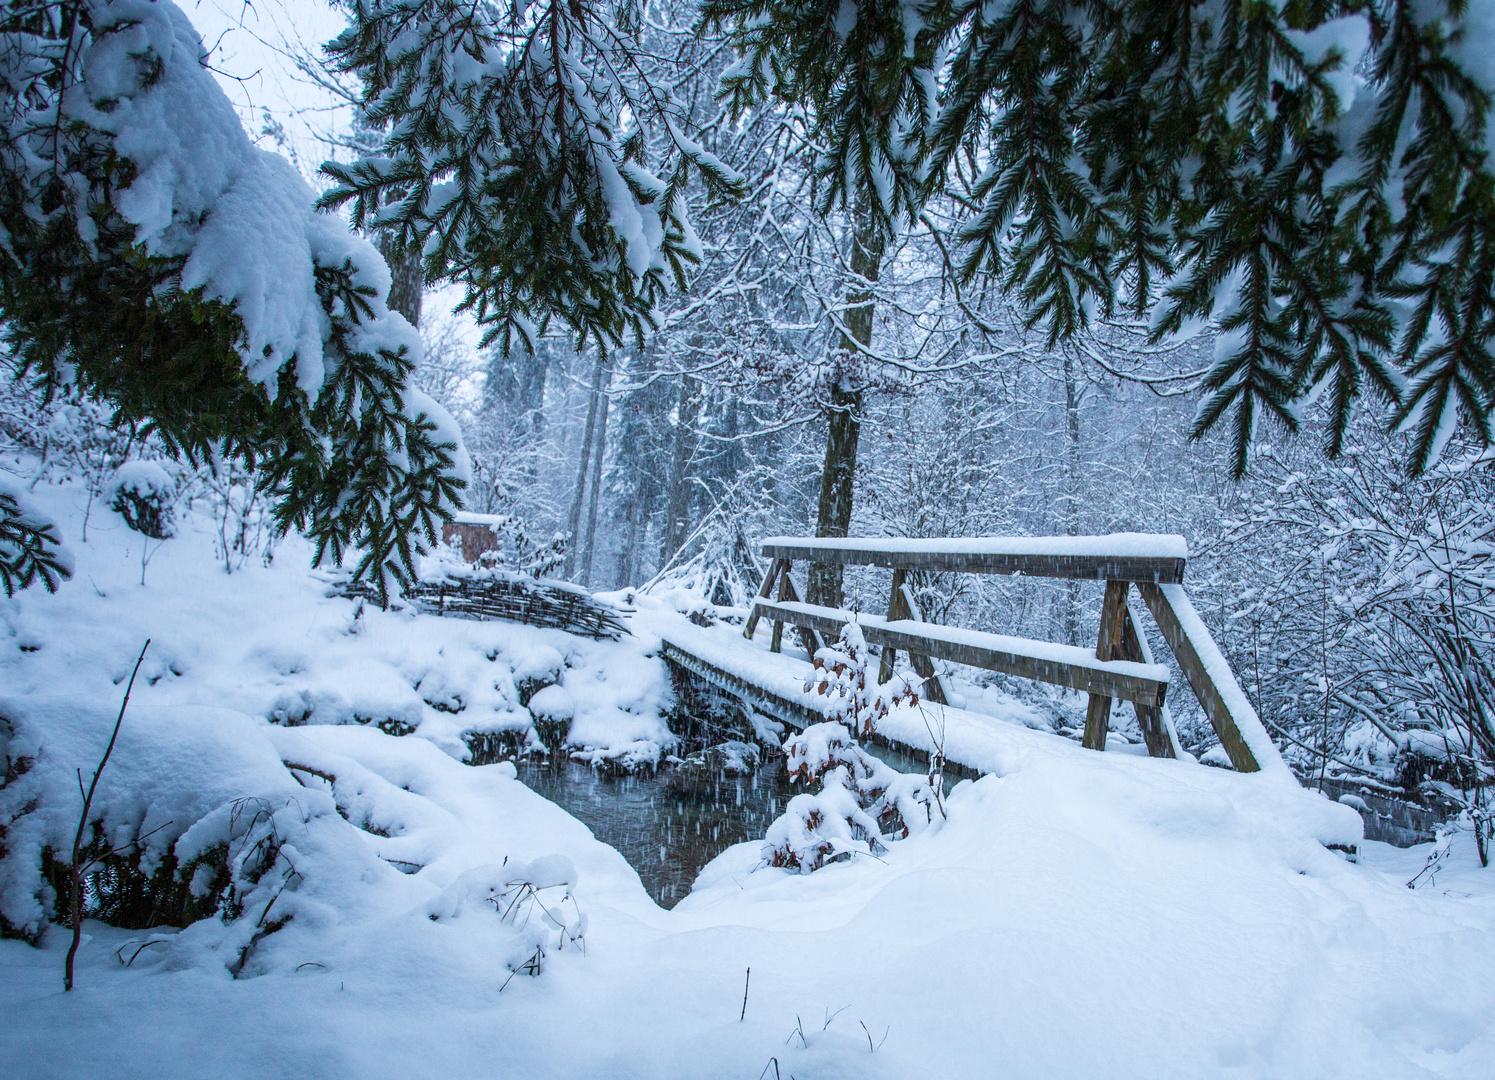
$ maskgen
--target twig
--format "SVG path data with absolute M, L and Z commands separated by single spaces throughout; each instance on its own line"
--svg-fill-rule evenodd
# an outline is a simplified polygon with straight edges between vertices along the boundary
M 831 1022 L 844 1011 L 851 1006 L 848 1004 L 832 1014 L 826 1006 L 826 1016 L 822 1031 L 827 1030 Z
M 870 1052 L 875 1054 L 876 1052 L 886 1040 L 890 1031 L 890 1024 L 885 1030 L 884 1036 L 874 1047 L 870 1032 L 863 1021 L 858 1021 L 868 1039 Z
M 134 942 L 127 942 L 116 950 L 115 956 L 126 967 L 132 966 L 134 961 L 145 948 L 155 945 L 167 943 L 167 939 L 157 938 L 141 943 L 131 955 L 127 962 L 122 955 L 125 948 Z
M 746 972 L 743 1003 L 739 1020 L 742 1022 L 745 1018 L 745 1013 L 748 996 L 751 969 L 749 965 Z
M 150 643 L 148 638 L 134 666 L 111 737 L 85 795 L 73 846 L 70 870 L 70 913 L 72 925 L 72 939 L 65 961 L 65 992 L 72 991 L 75 957 L 81 943 L 82 925 L 82 866 L 80 862 L 84 833 L 87 827 L 91 805 L 100 777 L 112 754 L 123 720 L 135 679 Z M 82 791 L 81 769 L 78 773 L 79 786 Z
M 796 1014 L 796 1028 L 792 1030 L 790 1034 L 786 1039 L 786 1046 L 797 1035 L 801 1038 L 802 1047 L 808 1049 L 808 1044 L 803 1031 L 802 1019 Z

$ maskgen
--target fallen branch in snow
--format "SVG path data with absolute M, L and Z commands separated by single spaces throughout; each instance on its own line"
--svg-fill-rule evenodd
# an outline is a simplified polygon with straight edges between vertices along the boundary
M 136 677 L 150 643 L 147 639 L 132 671 L 110 739 L 85 794 L 80 769 L 78 773 L 79 790 L 83 797 L 83 804 L 74 840 L 69 868 L 69 911 L 72 930 L 72 940 L 65 959 L 65 992 L 72 991 L 75 957 L 81 943 L 82 923 L 82 894 L 83 878 L 95 860 L 83 857 L 83 839 L 88 823 L 91 806 L 100 777 L 112 754 Z
M 336 776 L 326 771 L 295 762 L 283 761 L 284 765 L 298 783 L 305 787 L 305 782 L 296 775 L 298 771 L 320 778 L 331 784 L 336 784 Z

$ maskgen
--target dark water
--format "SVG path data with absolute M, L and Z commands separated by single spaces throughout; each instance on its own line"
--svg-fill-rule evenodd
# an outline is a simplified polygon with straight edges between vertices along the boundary
M 519 778 L 535 791 L 554 802 L 587 825 L 599 840 L 616 848 L 638 872 L 647 891 L 662 907 L 671 908 L 688 893 L 701 868 L 732 844 L 762 838 L 769 824 L 781 813 L 788 800 L 805 788 L 791 783 L 780 759 L 766 761 L 753 775 L 688 782 L 677 777 L 667 765 L 656 775 L 612 777 L 583 763 L 565 760 L 552 764 L 534 760 L 518 762 Z M 866 749 L 901 771 L 924 773 L 922 764 L 886 748 L 870 746 Z
M 610 777 L 586 764 L 567 760 L 554 766 L 541 762 L 519 763 L 519 779 L 587 825 L 601 841 L 617 849 L 638 872 L 647 891 L 662 907 L 671 908 L 688 893 L 701 867 L 732 844 L 761 837 L 798 789 L 791 785 L 781 761 L 765 763 L 755 774 L 743 777 L 719 777 L 697 784 L 680 784 L 667 768 L 655 776 Z

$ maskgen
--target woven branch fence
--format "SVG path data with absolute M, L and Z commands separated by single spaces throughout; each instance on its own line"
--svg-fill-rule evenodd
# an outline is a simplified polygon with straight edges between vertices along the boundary
M 619 610 L 601 603 L 587 593 L 562 585 L 531 579 L 490 578 L 420 583 L 406 592 L 405 600 L 424 613 L 481 619 L 500 619 L 537 627 L 557 629 L 596 639 L 617 640 L 629 633 Z M 375 590 L 365 583 L 344 585 L 340 591 L 347 596 L 376 600 Z

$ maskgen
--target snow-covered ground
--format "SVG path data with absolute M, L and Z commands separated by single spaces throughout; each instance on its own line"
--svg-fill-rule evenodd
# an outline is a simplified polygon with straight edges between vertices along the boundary
M 79 569 L 56 597 L 34 589 L 0 605 L 0 732 L 11 768 L 1 795 L 0 908 L 14 925 L 40 918 L 38 849 L 70 845 L 78 807 L 74 770 L 96 763 L 140 644 L 153 638 L 101 791 L 113 844 L 164 825 L 145 844 L 184 863 L 222 844 L 243 870 L 226 889 L 242 916 L 206 918 L 178 933 L 89 926 L 74 993 L 60 990 L 66 931 L 46 927 L 40 946 L 0 941 L 0 1056 L 6 1077 L 448 1077 L 455 1076 L 928 1077 L 1488 1077 L 1495 1054 L 1495 870 L 1480 870 L 1465 836 L 1409 890 L 1432 850 L 1364 845 L 1357 865 L 1319 842 L 1355 826 L 1354 812 L 1266 778 L 1122 754 L 1097 755 L 1014 723 L 990 738 L 1010 748 L 997 774 L 956 787 L 945 819 L 887 852 L 802 875 L 757 867 L 756 843 L 728 849 L 673 912 L 656 907 L 621 856 L 515 779 L 511 765 L 464 765 L 462 733 L 527 727 L 518 685 L 559 680 L 549 708 L 573 711 L 586 743 L 613 748 L 667 739 L 668 684 L 647 632 L 614 645 L 512 626 L 365 609 L 333 596 L 293 538 L 270 565 L 223 573 L 206 519 L 187 513 L 141 572 L 141 537 L 95 503 L 84 545 L 78 489 L 38 487 L 36 501 L 61 521 Z M 536 948 L 544 951 L 538 976 L 523 973 Z M 255 878 L 256 851 L 277 853 Z

